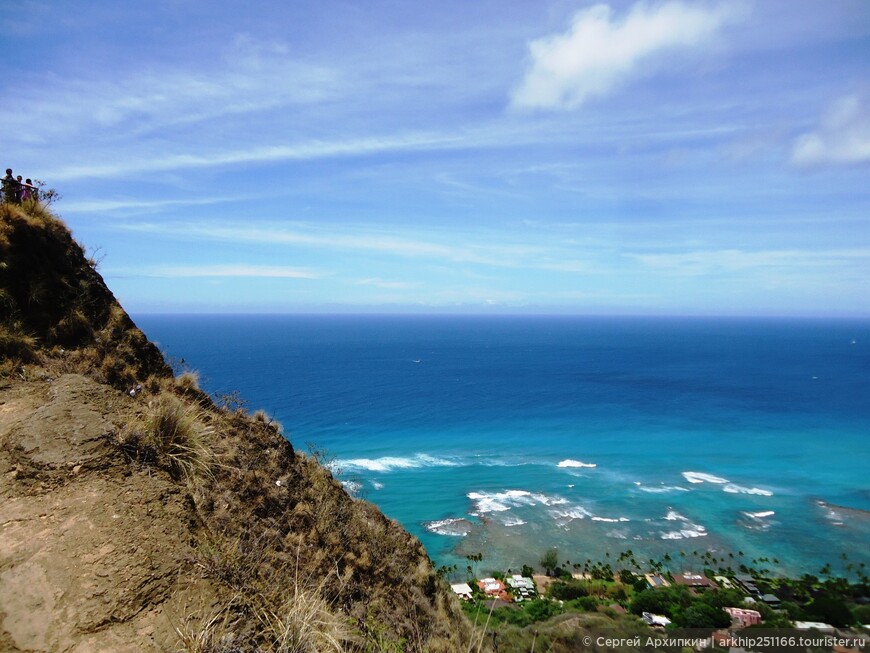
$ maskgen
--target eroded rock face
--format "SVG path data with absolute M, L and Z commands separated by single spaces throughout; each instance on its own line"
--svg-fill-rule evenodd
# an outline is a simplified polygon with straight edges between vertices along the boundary
M 78 465 L 89 467 L 98 464 L 108 464 L 111 459 L 106 436 L 115 428 L 108 416 L 117 413 L 120 396 L 110 388 L 98 384 L 80 375 L 65 375 L 50 385 L 48 402 L 21 418 L 10 430 L 10 435 L 17 444 L 19 461 L 49 473 Z
M 115 448 L 107 444 L 107 434 L 117 426 L 113 421 L 123 414 L 125 396 L 79 375 L 67 375 L 51 383 L 33 383 L 0 389 L 0 592 L 0 651 L 149 651 L 172 650 L 175 639 L 174 628 L 183 617 L 194 593 L 200 602 L 210 594 L 193 572 L 183 488 L 164 476 L 128 466 Z

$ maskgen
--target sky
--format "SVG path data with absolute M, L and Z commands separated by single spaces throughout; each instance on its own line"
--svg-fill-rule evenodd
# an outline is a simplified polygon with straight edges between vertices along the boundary
M 510 0 L 222 2 L 199 0 L 22 0 L 0 15 L 0 51 L 6 63 L 0 84 L 0 163 L 27 177 L 43 180 L 63 195 L 54 207 L 95 260 L 113 292 L 130 313 L 383 312 L 870 316 L 870 4 L 865 0 L 786 0 L 654 1 Z

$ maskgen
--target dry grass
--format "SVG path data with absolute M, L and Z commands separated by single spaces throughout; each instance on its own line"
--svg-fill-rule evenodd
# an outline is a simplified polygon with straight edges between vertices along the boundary
M 186 631 L 184 639 L 194 642 L 234 641 L 227 634 L 229 624 L 245 624 L 247 639 L 256 644 L 255 650 L 265 653 L 341 653 L 351 650 L 353 634 L 347 619 L 325 596 L 326 576 L 315 582 L 315 575 L 301 571 L 298 549 L 294 560 L 285 560 L 277 567 L 271 555 L 279 542 L 275 532 L 250 539 L 229 540 L 217 537 L 200 546 L 200 564 L 208 576 L 231 589 L 233 598 L 230 605 L 202 620 L 199 632 Z M 292 578 L 287 578 L 287 565 L 292 567 Z M 189 646 L 184 652 L 203 650 Z M 237 626 L 234 635 L 239 636 Z
M 129 424 L 115 435 L 115 444 L 121 448 L 129 458 L 144 464 L 165 468 L 175 480 L 189 482 L 198 479 L 211 479 L 216 462 L 214 453 L 208 441 L 211 428 L 205 425 L 203 411 L 195 406 L 187 405 L 170 394 L 162 394 L 150 404 L 148 413 L 144 417 L 132 418 Z
M 237 597 L 233 597 L 226 605 L 207 611 L 203 614 L 193 611 L 184 616 L 175 628 L 178 639 L 176 651 L 180 653 L 240 653 L 245 650 L 240 633 L 239 615 L 237 611 Z
M 266 642 L 267 650 L 276 653 L 326 653 L 330 651 L 343 653 L 350 639 L 350 631 L 344 619 L 333 611 L 330 605 L 323 597 L 319 587 L 299 583 L 297 569 L 297 581 L 288 595 L 273 608 L 267 607 L 260 610 L 257 614 Z
M 164 395 L 156 401 L 149 418 L 147 432 L 155 446 L 159 457 L 167 462 L 170 473 L 176 479 L 189 479 L 199 476 L 210 476 L 212 472 L 213 455 L 205 437 L 210 430 L 201 423 L 202 413 L 197 409 L 184 404 L 175 397 Z
M 177 387 L 182 391 L 186 392 L 189 391 L 196 391 L 200 390 L 199 383 L 199 374 L 194 371 L 186 371 L 174 379 Z
M 11 329 L 0 324 L 0 358 L 5 358 L 20 361 L 29 361 L 34 358 L 37 345 L 37 339 L 12 328 Z

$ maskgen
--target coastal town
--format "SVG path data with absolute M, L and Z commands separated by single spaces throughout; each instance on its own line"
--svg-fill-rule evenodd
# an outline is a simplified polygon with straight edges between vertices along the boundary
M 742 573 L 723 573 L 709 569 L 674 572 L 656 569 L 640 573 L 626 568 L 615 570 L 608 563 L 595 563 L 587 570 L 570 572 L 557 564 L 555 551 L 549 551 L 540 562 L 548 573 L 538 573 L 526 564 L 520 573 L 491 572 L 488 576 L 450 584 L 470 619 L 488 628 L 495 643 L 515 633 L 511 626 L 544 633 L 546 623 L 566 620 L 565 615 L 578 615 L 577 632 L 588 632 L 588 623 L 605 623 L 601 619 L 610 618 L 612 629 L 623 634 L 602 636 L 582 650 L 659 650 L 764 651 L 830 651 L 852 653 L 870 650 L 870 599 L 866 575 L 860 572 L 856 583 L 833 575 L 823 579 L 809 573 L 797 579 L 777 578 L 747 567 Z M 520 650 L 505 642 L 498 651 Z

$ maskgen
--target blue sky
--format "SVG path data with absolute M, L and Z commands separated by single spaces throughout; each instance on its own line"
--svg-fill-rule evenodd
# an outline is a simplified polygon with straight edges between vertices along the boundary
M 864 0 L 758 0 L 707 2 L 462 1 L 266 2 L 24 0 L 0 16 L 0 40 L 7 73 L 0 77 L 2 167 L 45 181 L 64 195 L 56 207 L 80 241 L 101 258 L 100 271 L 129 312 L 531 312 L 639 314 L 870 315 L 870 4 Z

